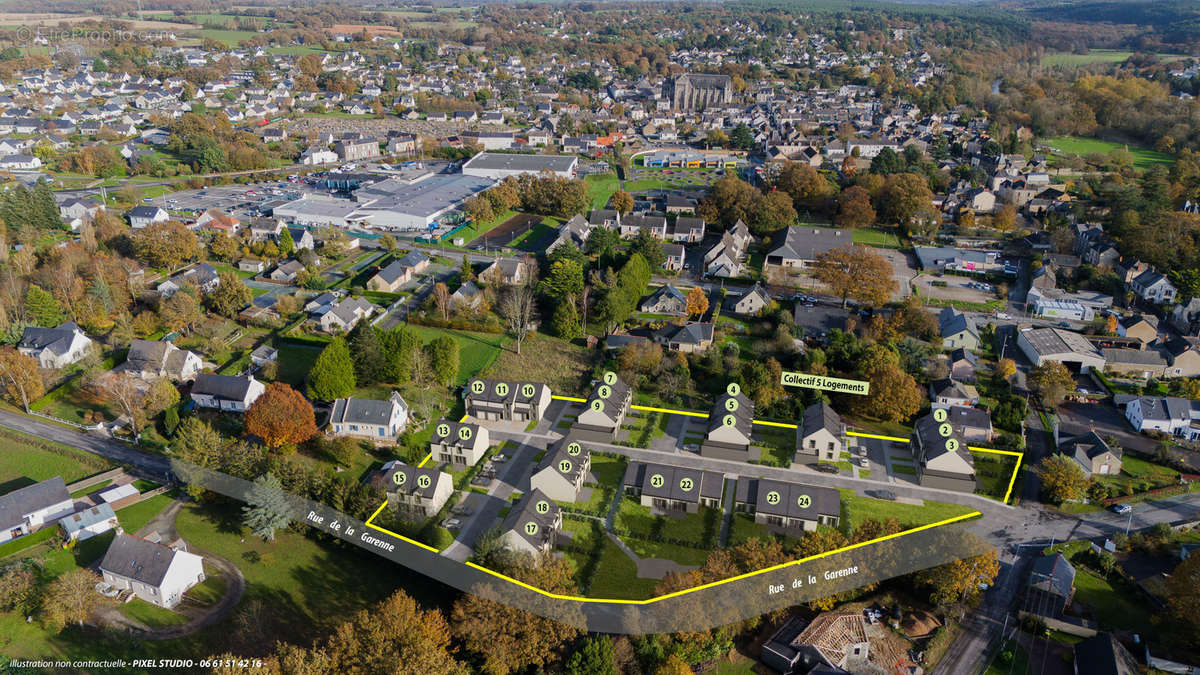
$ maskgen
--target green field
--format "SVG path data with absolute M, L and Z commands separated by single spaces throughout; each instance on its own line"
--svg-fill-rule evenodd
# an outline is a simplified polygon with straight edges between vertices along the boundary
M 1133 167 L 1139 170 L 1145 170 L 1156 165 L 1170 165 L 1175 161 L 1171 156 L 1146 148 L 1134 145 L 1117 143 L 1090 138 L 1065 136 L 1045 139 L 1044 143 L 1062 154 L 1077 155 L 1084 158 L 1093 154 L 1101 154 L 1107 156 L 1112 150 L 1127 148 L 1134 158 Z
M 939 521 L 977 511 L 973 508 L 955 504 L 926 500 L 923 505 L 917 505 L 857 496 L 851 489 L 841 489 L 845 509 L 848 513 L 850 521 L 849 526 L 851 530 L 856 529 L 866 519 L 884 520 L 895 517 L 904 527 L 914 527 Z
M 611 174 L 605 174 L 596 176 L 589 176 L 585 179 L 588 195 L 592 209 L 600 209 L 604 208 L 612 194 L 616 192 L 619 188 L 619 181 L 615 175 Z
M 1086 54 L 1075 54 L 1067 52 L 1048 54 L 1041 57 L 1040 62 L 1041 66 L 1058 67 L 1074 67 L 1096 63 L 1116 63 L 1123 62 L 1134 53 L 1129 51 L 1105 49 L 1092 49 Z
M 856 244 L 860 244 L 880 248 L 899 249 L 904 246 L 894 232 L 871 228 L 860 228 L 852 231 L 852 241 Z
M 107 460 L 64 446 L 6 430 L 0 438 L 4 450 L 0 452 L 0 494 L 56 476 L 61 476 L 68 484 L 90 475 L 94 475 L 112 466 Z M 34 444 L 50 444 L 62 451 L 62 455 L 38 447 Z
M 499 356 L 502 348 L 508 340 L 505 335 L 438 328 L 410 324 L 404 329 L 414 332 L 423 343 L 427 344 L 436 338 L 447 334 L 454 338 L 460 348 L 460 363 L 457 384 L 461 385 L 487 367 Z

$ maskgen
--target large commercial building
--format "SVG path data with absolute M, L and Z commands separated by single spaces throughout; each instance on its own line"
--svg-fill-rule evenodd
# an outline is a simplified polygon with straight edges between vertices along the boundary
M 273 216 L 301 225 L 330 225 L 340 227 L 362 227 L 394 231 L 426 231 L 443 218 L 460 207 L 466 200 L 490 187 L 493 183 L 491 179 L 462 175 L 434 174 L 411 181 L 388 179 L 357 188 L 353 200 L 316 196 L 307 196 L 274 208 Z
M 574 178 L 578 167 L 578 157 L 566 155 L 541 155 L 496 153 L 482 152 L 466 162 L 462 168 L 463 175 L 499 180 L 511 176 L 548 173 L 565 178 Z
M 1021 331 L 1018 337 L 1018 346 L 1035 366 L 1039 366 L 1048 361 L 1060 362 L 1072 369 L 1081 372 L 1086 372 L 1092 368 L 1103 370 L 1105 365 L 1105 358 L 1090 341 L 1077 333 L 1056 328 L 1041 328 Z

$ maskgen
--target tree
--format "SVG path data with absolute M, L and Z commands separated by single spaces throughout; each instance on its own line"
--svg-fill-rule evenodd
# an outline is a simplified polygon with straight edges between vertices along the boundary
M 346 340 L 338 335 L 322 351 L 316 360 L 308 375 L 308 395 L 316 400 L 329 401 L 350 396 L 356 387 L 356 380 L 353 361 Z
M 313 406 L 300 393 L 287 384 L 280 382 L 272 382 L 267 385 L 264 392 L 251 405 L 245 414 L 245 426 L 247 433 L 259 436 L 268 447 L 274 449 L 287 444 L 298 444 L 308 439 L 317 433 Z
M 997 362 L 996 371 L 997 376 L 1006 381 L 1014 375 L 1017 370 L 1015 360 L 1008 358 L 1004 358 Z
M 981 585 L 993 583 L 999 572 L 999 565 L 996 552 L 993 550 L 983 554 L 953 561 L 940 566 L 924 570 L 917 575 L 918 582 L 931 589 L 931 602 L 937 605 L 946 605 L 956 602 L 965 603 L 981 592 Z
M 888 260 L 865 247 L 848 245 L 817 254 L 814 266 L 814 276 L 828 286 L 831 292 L 840 297 L 844 308 L 849 297 L 869 305 L 880 306 L 886 303 L 896 288 L 896 282 L 892 277 L 893 269 Z
M 861 186 L 853 185 L 842 191 L 837 199 L 838 209 L 834 223 L 841 227 L 850 228 L 858 228 L 870 226 L 875 221 L 876 213 L 871 203 L 869 192 Z
M 1181 626 L 1185 628 L 1193 637 L 1193 644 L 1200 640 L 1200 556 L 1194 553 L 1178 564 L 1174 570 L 1164 581 L 1164 595 L 1167 599 L 1169 609 Z
M 536 307 L 533 290 L 527 286 L 520 286 L 511 289 L 507 292 L 497 307 L 497 311 L 503 320 L 508 331 L 514 338 L 516 342 L 516 354 L 520 354 L 523 341 L 527 335 L 536 316 Z
M 52 294 L 35 284 L 30 284 L 26 290 L 25 299 L 25 307 L 29 314 L 39 326 L 48 328 L 60 325 L 64 320 L 62 307 Z
M 1028 379 L 1031 390 L 1039 395 L 1043 402 L 1049 406 L 1057 406 L 1075 386 L 1075 379 L 1065 365 L 1059 362 L 1051 361 L 1046 361 L 1042 365 L 1034 367 L 1030 372 Z
M 662 241 L 655 236 L 647 229 L 640 229 L 635 236 L 628 249 L 630 253 L 640 255 L 651 267 L 656 268 L 662 266 L 666 259 Z
M 774 191 L 764 195 L 760 195 L 750 211 L 746 222 L 752 231 L 760 236 L 764 236 L 777 231 L 785 229 L 797 222 L 798 218 L 791 196 L 784 192 Z
M 279 241 L 278 248 L 281 255 L 286 256 L 292 255 L 295 250 L 295 244 L 294 239 L 289 229 L 285 227 L 281 230 Z
M 452 385 L 458 375 L 460 363 L 460 349 L 457 341 L 448 335 L 442 335 L 431 341 L 428 346 L 430 362 L 437 380 L 448 387 Z
M 686 297 L 686 310 L 689 317 L 694 316 L 698 318 L 702 316 L 708 311 L 709 303 L 707 295 L 700 286 L 694 286 L 689 292 Z
M 255 480 L 253 486 L 245 498 L 247 505 L 242 508 L 245 524 L 256 535 L 273 542 L 276 530 L 288 527 L 291 522 L 291 506 L 288 501 L 287 494 L 283 491 L 281 481 L 269 472 Z
M 106 603 L 106 599 L 95 591 L 95 586 L 101 581 L 101 577 L 94 571 L 84 568 L 78 568 L 57 577 L 48 587 L 42 603 L 42 615 L 48 627 L 57 632 L 62 630 L 67 624 L 74 623 L 82 626 L 95 610 Z
M 348 336 L 348 345 L 352 355 L 356 378 L 356 384 L 363 385 L 368 385 L 387 380 L 389 373 L 389 361 L 388 356 L 385 352 L 383 342 L 378 330 L 365 321 L 359 321 Z
M 1081 499 L 1086 493 L 1089 481 L 1081 466 L 1073 458 L 1063 454 L 1055 454 L 1044 457 L 1035 469 L 1036 474 L 1040 480 L 1043 493 L 1054 503 L 1062 503 L 1066 501 Z
M 566 664 L 565 672 L 569 675 L 607 675 L 616 671 L 614 660 L 615 658 L 612 642 L 607 636 L 597 635 L 584 640 L 582 645 L 572 653 Z
M 434 303 L 443 320 L 448 319 L 451 305 L 451 293 L 445 283 L 441 282 L 437 282 L 434 287 L 433 292 Z
M 565 340 L 573 340 L 581 336 L 582 329 L 579 312 L 574 301 L 564 301 L 556 304 L 552 319 L 552 329 L 555 336 Z
M 1017 214 L 1015 206 L 1011 204 L 1004 204 L 1000 209 L 993 217 L 992 223 L 994 228 L 1002 232 L 1010 232 L 1015 228 Z
M 13 404 L 22 407 L 28 414 L 31 402 L 41 398 L 44 394 L 44 383 L 37 362 L 32 357 L 22 354 L 11 346 L 0 347 L 0 388 L 3 392 L 3 398 Z
M 251 302 L 253 295 L 239 276 L 235 272 L 220 272 L 218 286 L 207 295 L 206 303 L 211 311 L 226 317 L 236 316 L 240 310 Z
M 36 596 L 37 586 L 37 578 L 34 572 L 35 566 L 30 562 L 11 563 L 0 569 L 0 611 L 12 611 L 16 609 L 25 609 Z
M 584 273 L 583 266 L 579 261 L 572 259 L 559 259 L 550 264 L 547 275 L 539 284 L 539 291 L 554 303 L 574 302 L 574 298 L 578 297 L 582 292 L 584 284 Z
M 789 161 L 784 163 L 775 181 L 776 187 L 789 195 L 797 209 L 821 210 L 825 208 L 826 202 L 833 194 L 835 188 L 818 171 L 809 165 Z
M 306 650 L 302 659 L 296 659 L 297 653 L 288 659 L 307 663 L 311 667 L 314 662 L 324 663 L 322 667 L 300 672 L 329 672 L 352 673 L 386 672 L 390 673 L 444 675 L 465 675 L 467 669 L 454 658 L 450 650 L 450 629 L 443 615 L 436 609 L 423 610 L 415 600 L 402 591 L 396 591 L 393 595 L 372 608 L 359 611 L 335 630 L 325 647 Z M 297 673 L 295 669 L 286 669 L 282 672 Z
M 463 284 L 474 279 L 473 267 L 468 255 L 464 254 L 462 260 L 460 267 L 460 275 L 459 280 L 460 284 Z
M 754 148 L 755 144 L 754 134 L 747 124 L 743 123 L 739 123 L 733 130 L 730 136 L 730 142 L 736 148 L 744 150 L 750 150 Z
M 141 261 L 151 266 L 170 270 L 179 266 L 183 261 L 193 259 L 199 256 L 200 252 L 199 244 L 195 234 L 179 221 L 169 220 L 154 223 L 134 233 L 132 240 L 135 256 Z
M 227 234 L 219 233 L 212 237 L 209 243 L 209 252 L 215 258 L 222 261 L 231 261 L 237 254 L 239 249 L 237 240 Z
M 613 209 L 622 215 L 628 214 L 634 207 L 634 201 L 632 196 L 624 190 L 618 190 L 610 197 L 610 203 Z
M 903 173 L 890 176 L 886 179 L 878 206 L 879 215 L 887 222 L 892 222 L 904 228 L 911 228 L 917 220 L 931 215 L 933 195 L 925 178 L 921 175 L 910 173 Z
M 98 390 L 102 398 L 117 409 L 129 422 L 130 428 L 136 441 L 140 442 L 140 430 L 144 427 L 147 417 L 145 406 L 145 397 L 140 380 L 130 374 L 111 374 L 104 377 L 100 382 Z
M 489 223 L 496 218 L 496 214 L 493 208 L 492 202 L 486 197 L 480 195 L 470 198 L 464 205 L 464 211 L 472 221 L 477 224 Z
M 897 421 L 906 419 L 920 410 L 925 398 L 923 392 L 914 379 L 900 367 L 899 355 L 884 345 L 875 344 L 866 349 L 859 362 L 859 375 L 870 382 L 870 396 L 853 396 L 856 404 L 869 416 L 886 421 Z
M 159 316 L 164 328 L 174 331 L 190 332 L 191 328 L 199 322 L 201 317 L 201 306 L 196 294 L 196 289 L 190 286 L 186 286 L 171 295 L 160 307 Z

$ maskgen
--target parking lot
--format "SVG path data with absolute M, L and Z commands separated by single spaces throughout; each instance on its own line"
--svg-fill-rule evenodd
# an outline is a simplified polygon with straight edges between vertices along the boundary
M 947 275 L 940 277 L 928 274 L 920 274 L 914 282 L 922 296 L 938 299 L 962 301 L 976 303 L 986 303 L 996 299 L 993 286 L 985 282 L 970 278 Z
M 886 258 L 892 266 L 893 271 L 892 277 L 896 284 L 896 290 L 893 295 L 893 299 L 902 299 L 908 297 L 911 293 L 911 284 L 914 276 L 918 274 L 914 256 L 910 253 L 889 249 L 875 249 L 874 252 Z
M 275 181 L 268 183 L 259 183 L 243 185 L 217 186 L 182 191 L 168 194 L 148 200 L 147 204 L 161 207 L 169 211 L 195 217 L 210 209 L 217 209 L 241 217 L 254 215 L 264 202 L 285 199 L 289 200 L 299 198 L 306 194 L 329 194 L 326 190 L 317 188 L 302 182 L 292 183 Z

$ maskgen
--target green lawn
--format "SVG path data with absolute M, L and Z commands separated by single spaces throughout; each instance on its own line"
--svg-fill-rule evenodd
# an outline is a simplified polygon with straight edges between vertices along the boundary
M 851 489 L 841 489 L 843 502 L 849 515 L 850 521 L 849 527 L 854 530 L 866 519 L 884 520 L 890 518 L 896 518 L 904 527 L 914 527 L 935 522 L 976 511 L 970 507 L 928 500 L 922 506 L 858 496 Z
M 138 598 L 136 598 L 130 602 L 120 605 L 119 610 L 124 616 L 144 624 L 152 628 L 160 628 L 187 623 L 188 618 L 179 613 L 153 605 Z
M 168 491 L 124 508 L 117 512 L 118 519 L 126 532 L 131 534 L 135 533 L 147 524 L 173 501 L 172 492 Z
M 60 475 L 68 484 L 111 468 L 111 463 L 104 459 L 69 447 L 9 430 L 2 430 L 0 434 L 0 443 L 4 449 L 0 453 L 0 494 Z M 55 447 L 56 453 L 45 448 Z
M 894 232 L 873 228 L 859 228 L 852 231 L 852 241 L 856 244 L 860 244 L 879 248 L 898 249 L 903 247 L 902 243 Z
M 734 512 L 728 535 L 728 546 L 732 547 L 742 543 L 748 539 L 755 538 L 766 540 L 773 537 L 763 524 L 757 523 L 752 515 Z
M 753 430 L 754 445 L 761 447 L 763 451 L 760 459 L 763 464 L 784 467 L 790 466 L 795 456 L 795 444 L 796 434 L 794 430 L 756 425 Z
M 320 347 L 291 344 L 280 344 L 276 346 L 278 353 L 278 380 L 286 383 L 297 389 L 302 389 L 304 385 L 306 376 L 320 353 Z
M 1134 52 L 1109 49 L 1090 49 L 1087 54 L 1075 54 L 1067 52 L 1049 54 L 1042 56 L 1040 62 L 1041 66 L 1060 67 L 1075 67 L 1099 63 L 1109 64 L 1123 62 L 1135 53 Z M 1169 61 L 1187 57 L 1170 54 L 1158 54 L 1161 60 Z
M 426 344 L 443 335 L 451 335 L 460 346 L 460 363 L 458 377 L 456 383 L 460 385 L 465 384 L 467 380 L 481 372 L 496 360 L 508 339 L 502 334 L 482 333 L 422 326 L 410 324 L 404 329 L 412 331 Z
M 1092 574 L 1086 570 L 1076 567 L 1075 587 L 1076 591 L 1074 601 L 1088 606 L 1102 630 L 1122 629 L 1139 630 L 1151 625 L 1151 610 L 1142 602 L 1135 588 L 1116 589 L 1105 580 Z
M 588 196 L 592 209 L 601 209 L 605 207 L 611 195 L 619 189 L 619 181 L 615 174 L 598 175 L 589 176 L 585 178 Z
M 633 536 L 639 538 L 664 537 L 701 546 L 714 541 L 720 526 L 720 511 L 702 506 L 697 513 L 692 513 L 680 518 L 652 515 L 651 509 L 630 498 L 622 498 L 614 523 L 614 527 L 631 532 Z
M 54 416 L 77 424 L 91 424 L 95 422 L 95 417 L 88 414 L 98 414 L 100 418 L 110 422 L 118 416 L 113 408 L 79 386 L 81 378 L 75 378 L 56 388 L 31 405 L 33 410 Z
M 1017 457 L 984 453 L 973 453 L 977 475 L 982 483 L 981 493 L 998 500 L 1004 500 L 1016 466 Z
M 213 574 L 211 570 L 206 570 L 206 580 L 188 590 L 185 596 L 204 606 L 211 606 L 220 600 L 224 595 L 228 585 L 228 581 L 224 575 L 218 574 Z
M 517 354 L 510 341 L 504 341 L 508 346 L 491 363 L 483 373 L 486 377 L 526 381 L 545 382 L 554 392 L 570 395 L 579 394 L 590 377 L 591 369 L 598 353 L 579 345 L 540 334 L 532 334 L 524 341 L 521 354 Z
M 465 243 L 470 243 L 479 237 L 485 234 L 510 218 L 518 212 L 511 210 L 505 210 L 490 221 L 485 223 L 473 223 L 465 227 L 450 238 L 452 239 L 461 237 Z
M 592 453 L 591 460 L 591 472 L 595 478 L 597 484 L 601 486 L 614 487 L 622 480 L 626 469 L 626 460 L 622 457 L 610 457 Z
M 983 675 L 1027 675 L 1029 672 L 1028 653 L 1014 641 L 1008 641 L 996 654 Z
M 1045 139 L 1044 143 L 1062 153 L 1077 155 L 1085 158 L 1089 155 L 1097 153 L 1107 155 L 1115 149 L 1127 148 L 1134 157 L 1133 167 L 1139 170 L 1145 170 L 1155 165 L 1171 165 L 1175 159 L 1168 155 L 1146 148 L 1135 145 L 1117 143 L 1091 138 L 1064 136 Z

